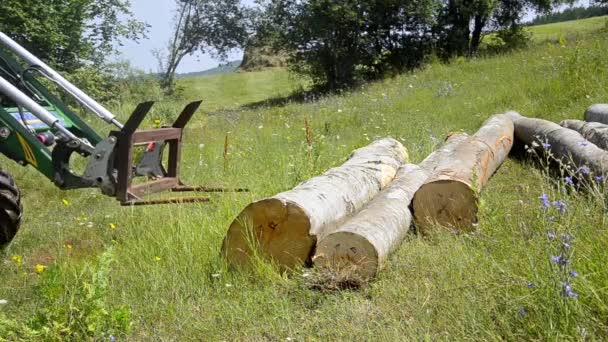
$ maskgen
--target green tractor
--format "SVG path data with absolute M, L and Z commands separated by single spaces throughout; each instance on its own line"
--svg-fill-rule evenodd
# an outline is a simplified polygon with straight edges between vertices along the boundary
M 31 165 L 61 189 L 99 188 L 103 194 L 114 197 L 123 205 L 157 204 L 208 201 L 206 197 L 163 198 L 154 200 L 144 199 L 149 194 L 164 191 L 222 191 L 224 189 L 184 186 L 179 178 L 180 152 L 184 128 L 199 106 L 201 101 L 191 103 L 186 106 L 172 126 L 145 130 L 138 129 L 154 102 L 140 103 L 125 124 L 118 121 L 114 115 L 6 35 L 0 31 L 0 152 L 23 166 Z M 21 194 L 10 174 L 0 170 L 0 249 L 11 241 L 18 231 L 22 215 Z M 103 138 L 46 87 L 37 77 L 42 77 L 54 83 L 89 111 L 114 128 L 107 138 Z M 74 154 L 86 158 L 86 167 L 83 172 L 74 172 L 70 159 Z M 167 146 L 168 156 L 162 157 Z

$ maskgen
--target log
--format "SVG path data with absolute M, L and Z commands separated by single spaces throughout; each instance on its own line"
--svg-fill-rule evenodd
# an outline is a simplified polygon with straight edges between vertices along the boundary
M 297 186 L 293 189 L 248 205 L 230 225 L 222 247 L 222 253 L 231 266 L 248 266 L 254 253 L 264 259 L 274 261 L 284 270 L 309 262 L 319 239 L 333 230 L 348 217 L 358 211 L 373 197 L 390 183 L 400 167 L 407 159 L 407 152 L 403 145 L 394 139 L 385 138 L 355 151 L 342 166 L 331 169 L 325 173 Z
M 545 120 L 525 117 L 516 112 L 509 112 L 505 114 L 512 119 L 515 127 L 515 135 L 517 139 L 526 144 L 539 150 L 544 149 L 552 154 L 553 157 L 565 164 L 573 164 L 577 169 L 583 166 L 587 166 L 595 175 L 604 175 L 605 170 L 608 170 L 608 153 L 591 142 L 587 141 L 581 134 L 576 131 L 562 127 L 555 123 Z
M 414 196 L 413 203 L 414 222 L 421 233 L 427 233 L 430 228 L 436 225 L 452 229 L 456 231 L 469 231 L 473 229 L 477 219 L 479 194 L 492 175 L 505 160 L 513 144 L 513 123 L 506 115 L 494 115 L 483 124 L 479 131 L 465 141 L 461 143 L 446 157 L 441 160 L 429 178 Z
M 453 133 L 441 148 L 434 152 L 420 165 L 408 164 L 401 166 L 394 180 L 365 206 L 362 210 L 349 219 L 335 231 L 320 240 L 313 261 L 316 267 L 321 267 L 353 280 L 357 279 L 368 280 L 375 277 L 387 258 L 401 243 L 405 237 L 410 227 L 412 218 L 409 206 L 414 194 L 429 176 L 434 167 L 456 146 L 469 137 L 463 133 Z
M 577 131 L 579 133 L 587 140 L 598 146 L 600 149 L 608 150 L 608 125 L 598 122 L 587 122 L 579 120 L 563 120 L 560 124 L 560 126 Z
M 596 104 L 589 107 L 585 112 L 585 121 L 590 122 L 599 122 L 604 124 L 608 124 L 608 104 Z

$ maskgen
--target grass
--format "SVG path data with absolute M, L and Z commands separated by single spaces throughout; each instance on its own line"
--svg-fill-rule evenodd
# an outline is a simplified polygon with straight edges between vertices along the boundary
M 608 22 L 608 16 L 602 16 L 598 17 L 595 17 L 573 21 L 568 21 L 543 25 L 534 26 L 528 27 L 533 34 L 534 40 L 539 41 L 553 40 L 558 39 L 561 37 L 572 38 L 573 35 L 584 35 L 591 34 L 606 26 Z M 577 26 L 575 30 L 572 29 L 573 26 Z
M 544 43 L 525 50 L 491 58 L 429 65 L 424 69 L 309 102 L 251 109 L 240 105 L 286 94 L 300 85 L 280 70 L 185 80 L 184 100 L 209 96 L 209 105 L 199 114 L 187 134 L 182 174 L 188 184 L 218 184 L 250 187 L 251 193 L 214 195 L 210 204 L 124 208 L 94 189 L 60 192 L 34 170 L 5 163 L 23 190 L 25 213 L 22 231 L 0 258 L 0 298 L 9 302 L 0 306 L 0 339 L 108 339 L 111 334 L 121 340 L 384 340 L 531 339 L 544 340 L 583 339 L 600 340 L 608 338 L 608 253 L 608 233 L 602 193 L 571 192 L 563 183 L 525 160 L 509 159 L 492 179 L 482 196 L 478 231 L 460 236 L 438 232 L 426 238 L 411 235 L 388 261 L 378 278 L 365 289 L 327 294 L 307 289 L 301 271 L 288 278 L 264 263 L 251 272 L 229 271 L 219 254 L 220 244 L 230 222 L 248 202 L 289 188 L 306 179 L 342 162 L 352 150 L 380 137 L 393 136 L 407 145 L 411 162 L 417 162 L 433 151 L 448 132 L 458 130 L 474 132 L 489 115 L 514 109 L 526 115 L 557 121 L 567 118 L 580 118 L 587 105 L 608 100 L 608 33 L 596 31 L 556 43 Z M 561 252 L 560 232 L 573 234 L 571 265 L 581 276 L 570 281 L 579 298 L 564 298 L 560 283 L 566 275 L 550 258 Z M 540 194 L 569 203 L 566 215 L 540 210 Z M 310 120 L 314 158 L 309 158 L 304 120 Z M 176 103 L 167 103 L 161 108 L 169 118 L 181 108 Z M 227 160 L 223 159 L 225 135 L 229 136 Z M 126 103 L 117 110 L 126 114 L 134 105 Z M 37 274 L 36 265 L 47 266 Z M 548 215 L 559 217 L 549 222 Z

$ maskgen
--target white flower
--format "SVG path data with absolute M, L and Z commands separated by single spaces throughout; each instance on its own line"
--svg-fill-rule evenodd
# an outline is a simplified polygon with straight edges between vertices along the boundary
M 201 144 L 203 143 L 199 144 L 198 148 L 199 146 L 199 149 L 203 149 L 205 146 L 205 144 Z
M 338 109 L 337 111 L 338 113 L 342 113 L 342 109 Z
M 261 125 L 257 127 L 259 128 L 257 129 L 262 129 L 263 127 L 263 125 Z
M 0 299 L 0 305 L 4 305 L 8 304 L 8 301 L 4 299 Z

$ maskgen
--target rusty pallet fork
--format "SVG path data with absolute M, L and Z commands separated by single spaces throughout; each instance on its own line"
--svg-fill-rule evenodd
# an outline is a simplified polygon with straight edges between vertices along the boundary
M 117 139 L 116 156 L 117 173 L 116 198 L 124 205 L 141 205 L 152 204 L 209 202 L 209 197 L 182 197 L 154 200 L 142 200 L 141 196 L 169 190 L 175 192 L 245 192 L 249 190 L 241 188 L 231 189 L 200 186 L 185 186 L 179 178 L 179 173 L 181 153 L 181 146 L 184 128 L 200 105 L 202 101 L 196 101 L 187 105 L 178 117 L 171 127 L 165 127 L 157 129 L 137 130 L 152 107 L 154 102 L 141 103 L 136 109 L 120 131 L 114 131 L 109 134 Z M 138 146 L 148 146 L 138 167 L 133 168 L 133 159 L 134 149 Z M 134 185 L 132 183 L 133 175 L 156 178 L 151 181 Z M 162 150 L 168 145 L 168 160 L 167 171 L 162 166 Z

